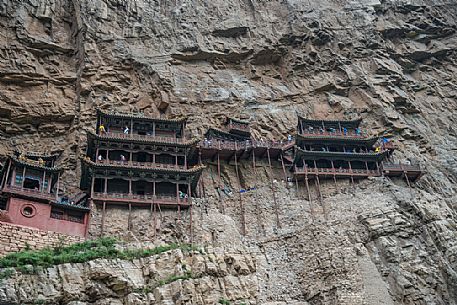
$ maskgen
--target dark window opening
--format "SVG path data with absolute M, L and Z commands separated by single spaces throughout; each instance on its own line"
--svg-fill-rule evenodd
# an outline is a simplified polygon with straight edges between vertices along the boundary
M 40 186 L 40 184 L 39 180 L 37 180 L 29 178 L 25 178 L 24 183 L 24 188 L 36 190 L 39 190 Z

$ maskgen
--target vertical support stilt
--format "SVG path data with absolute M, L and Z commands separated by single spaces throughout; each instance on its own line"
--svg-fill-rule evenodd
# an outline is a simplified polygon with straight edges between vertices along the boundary
M 193 244 L 193 213 L 192 206 L 193 208 L 191 189 L 191 183 L 192 182 L 188 181 L 188 198 L 189 210 L 190 216 L 189 214 L 190 221 L 190 225 L 189 229 L 190 233 L 190 242 L 192 246 Z
M 295 175 L 295 179 L 296 191 L 296 195 L 298 199 L 299 197 L 299 187 L 298 182 L 297 175 Z
M 257 195 L 259 190 L 258 188 L 257 179 L 255 178 L 254 191 L 254 202 L 255 208 L 257 212 L 256 214 L 257 216 L 257 226 L 258 228 L 262 228 L 261 219 L 261 212 L 258 206 L 258 202 Z M 257 177 L 256 161 L 255 156 L 255 150 L 253 146 L 252 153 L 252 164 L 254 177 L 256 177 Z
M 102 213 L 101 228 L 101 235 L 103 238 L 104 234 L 104 227 L 105 221 L 106 207 L 106 203 L 107 202 L 103 201 Z
M 276 223 L 278 228 L 281 228 L 281 225 L 279 219 L 278 205 L 277 204 L 276 195 L 274 187 L 273 178 L 273 173 L 271 160 L 269 150 L 269 148 L 267 148 L 267 155 L 270 169 L 270 173 L 271 177 L 270 176 L 271 183 L 271 187 L 273 195 L 274 203 L 276 218 Z
M 283 154 L 281 153 L 280 157 L 283 171 L 284 176 L 284 180 L 287 187 L 288 183 L 287 185 L 288 182 L 287 179 L 287 175 L 284 162 L 283 158 Z
M 312 198 L 311 196 L 309 184 L 308 177 L 309 176 L 305 175 L 305 185 L 307 192 L 308 199 L 309 203 L 309 205 L 312 221 L 313 222 L 315 221 L 314 216 L 314 211 L 312 202 Z
M 236 174 L 238 181 L 239 189 L 238 189 L 241 217 L 242 230 L 241 230 L 243 235 L 246 235 L 246 229 L 245 214 L 244 207 L 242 199 L 241 190 L 241 182 L 238 167 L 237 157 L 237 153 L 235 149 L 235 152 L 234 157 Z
M 411 184 L 408 176 L 406 171 L 404 171 L 404 175 L 407 182 L 409 188 L 410 187 L 411 189 Z
M 333 160 L 331 160 L 332 171 L 333 173 L 333 178 L 335 186 L 336 192 L 339 193 L 339 190 L 336 178 L 336 171 Z
M 352 168 L 351 163 L 352 162 L 348 161 L 350 173 L 350 179 L 353 187 L 355 187 L 355 185 L 354 181 Z
M 178 221 L 182 220 L 181 219 L 181 208 L 180 199 L 181 199 L 179 195 L 179 184 L 177 180 L 176 185 L 176 194 L 177 198 L 178 212 Z
M 156 239 L 157 233 L 157 222 L 156 207 L 156 203 L 153 203 L 153 217 L 154 233 L 154 240 Z
M 217 162 L 218 180 L 218 184 L 217 189 L 218 187 L 218 193 L 220 197 L 221 210 L 222 214 L 225 214 L 225 208 L 223 200 L 223 198 L 220 192 L 222 192 L 222 184 L 221 175 L 220 158 L 220 154 L 218 150 L 217 155 Z M 220 143 L 219 144 L 220 146 Z
M 130 231 L 131 229 L 131 217 L 132 207 L 130 202 L 128 206 L 129 207 L 128 220 L 128 226 L 127 230 Z

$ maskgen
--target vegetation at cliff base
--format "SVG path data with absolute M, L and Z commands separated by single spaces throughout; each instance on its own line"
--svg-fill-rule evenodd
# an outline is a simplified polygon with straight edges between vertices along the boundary
M 187 251 L 196 249 L 190 245 L 184 244 L 172 244 L 153 248 L 133 249 L 123 249 L 117 246 L 118 241 L 114 238 L 106 237 L 74 244 L 69 246 L 65 246 L 53 248 L 46 248 L 39 250 L 26 250 L 9 254 L 4 257 L 0 258 L 0 268 L 7 270 L 12 267 L 24 273 L 31 273 L 39 268 L 44 268 L 59 264 L 70 263 L 83 263 L 97 258 L 114 259 L 131 259 L 151 256 L 175 249 L 179 249 Z M 7 271 L 8 275 L 12 272 Z

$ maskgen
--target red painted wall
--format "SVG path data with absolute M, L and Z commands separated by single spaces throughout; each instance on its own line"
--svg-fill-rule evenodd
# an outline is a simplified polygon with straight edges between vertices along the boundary
M 69 221 L 50 218 L 51 209 L 51 205 L 41 203 L 28 200 L 10 197 L 8 204 L 8 210 L 7 215 L 11 218 L 11 223 L 36 228 L 47 231 L 51 231 L 70 235 L 84 237 L 86 232 L 87 220 L 87 214 L 84 224 Z M 25 205 L 34 208 L 34 213 L 32 217 L 27 217 L 23 215 L 22 211 Z

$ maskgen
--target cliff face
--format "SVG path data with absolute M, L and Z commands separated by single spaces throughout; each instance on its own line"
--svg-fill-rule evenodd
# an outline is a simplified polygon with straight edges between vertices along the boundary
M 255 175 L 248 164 L 242 164 L 242 179 L 259 187 L 258 193 L 245 196 L 247 236 L 242 238 L 239 233 L 241 217 L 236 196 L 223 198 L 225 209 L 221 214 L 221 201 L 211 187 L 214 182 L 211 167 L 203 175 L 208 191 L 208 198 L 199 200 L 195 219 L 196 243 L 241 251 L 256 258 L 254 294 L 243 296 L 221 292 L 221 297 L 253 304 L 457 304 L 457 229 L 455 221 L 456 131 L 453 124 L 456 120 L 456 29 L 457 1 L 427 1 L 245 0 L 240 1 L 150 0 L 45 0 L 15 1 L 0 2 L 0 140 L 0 154 L 6 156 L 15 146 L 35 150 L 63 150 L 66 188 L 71 189 L 78 187 L 79 169 L 77 158 L 85 150 L 85 131 L 94 128 L 95 108 L 143 111 L 156 116 L 165 104 L 168 117 L 187 115 L 192 134 L 199 137 L 209 126 L 217 126 L 226 114 L 251 119 L 255 138 L 281 138 L 295 130 L 296 111 L 315 118 L 364 118 L 363 128 L 376 134 L 386 130 L 399 145 L 395 156 L 400 160 L 420 161 L 428 173 L 412 190 L 402 182 L 382 178 L 364 181 L 353 186 L 347 181 L 324 185 L 324 204 L 318 204 L 316 192 L 310 204 L 301 191 L 297 192 L 279 182 L 275 185 L 279 208 L 274 204 L 269 183 L 271 177 L 281 178 L 281 169 L 268 170 L 260 161 Z M 35 280 L 11 279 L 0 288 L 0 301 L 24 303 L 43 293 Z M 102 304 L 107 294 L 124 302 L 126 294 L 108 289 L 94 298 L 82 298 L 83 302 Z M 225 165 L 222 171 L 226 182 L 237 188 L 233 166 Z M 144 299 L 153 304 L 170 304 L 165 301 Z M 60 277 L 69 271 L 59 268 Z M 274 215 L 278 209 L 280 227 Z M 87 288 L 81 288 L 80 294 L 88 294 Z M 213 298 L 200 303 L 214 304 Z

